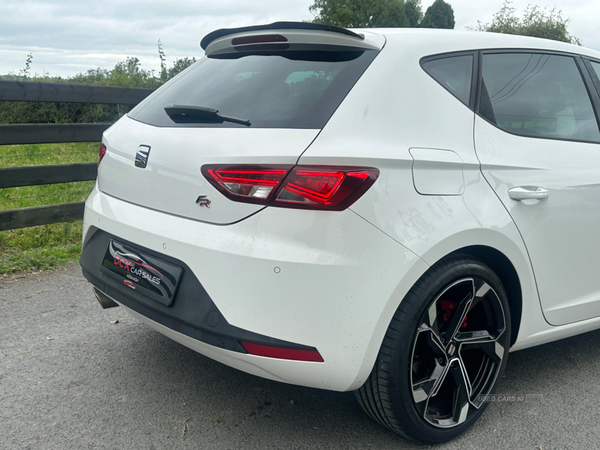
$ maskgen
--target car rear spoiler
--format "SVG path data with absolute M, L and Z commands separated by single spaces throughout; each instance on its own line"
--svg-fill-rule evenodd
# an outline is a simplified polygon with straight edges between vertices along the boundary
M 213 56 L 230 53 L 238 53 L 246 51 L 271 51 L 294 50 L 313 50 L 318 47 L 322 50 L 361 50 L 374 49 L 379 51 L 380 47 L 365 41 L 365 36 L 341 27 L 304 22 L 276 22 L 270 24 L 227 29 L 215 30 L 204 37 L 200 44 L 208 56 Z

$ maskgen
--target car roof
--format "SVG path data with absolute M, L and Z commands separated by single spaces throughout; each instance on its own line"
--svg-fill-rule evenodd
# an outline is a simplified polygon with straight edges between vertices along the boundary
M 577 45 L 551 40 L 525 36 L 476 31 L 462 31 L 442 29 L 402 28 L 343 28 L 306 22 L 274 22 L 276 23 L 228 29 L 221 29 L 211 32 L 202 39 L 201 46 L 209 53 L 217 51 L 222 47 L 231 47 L 231 38 L 238 36 L 263 35 L 276 32 L 283 32 L 288 36 L 297 35 L 295 39 L 334 44 L 355 45 L 360 47 L 381 48 L 387 40 L 395 50 L 400 46 L 423 55 L 461 51 L 495 49 L 533 49 L 584 55 L 600 60 L 600 52 Z
M 461 51 L 487 49 L 536 49 L 586 55 L 600 60 L 600 52 L 585 47 L 558 41 L 525 36 L 475 31 L 462 31 L 442 29 L 394 28 L 374 28 L 372 29 L 350 29 L 356 33 L 384 35 L 387 41 L 403 41 L 407 46 L 422 47 L 424 53 L 442 53 L 452 51 Z

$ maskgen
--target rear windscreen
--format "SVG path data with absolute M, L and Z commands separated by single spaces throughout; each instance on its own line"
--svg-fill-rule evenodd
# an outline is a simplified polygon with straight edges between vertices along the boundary
M 283 52 L 276 54 L 248 54 L 225 58 L 205 57 L 142 102 L 128 114 L 130 118 L 150 125 L 162 127 L 245 127 L 240 124 L 227 121 L 173 121 L 163 108 L 171 104 L 215 109 L 222 115 L 249 121 L 250 127 L 267 128 L 322 128 L 346 95 L 377 54 L 374 50 L 361 51 Z

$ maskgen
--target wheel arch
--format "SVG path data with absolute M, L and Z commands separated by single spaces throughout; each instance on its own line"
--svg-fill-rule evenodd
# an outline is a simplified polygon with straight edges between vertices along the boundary
M 420 249 L 412 249 L 426 266 L 416 266 L 405 276 L 392 296 L 373 334 L 362 366 L 354 382 L 348 390 L 355 389 L 363 384 L 374 367 L 376 356 L 381 347 L 385 334 L 397 309 L 410 290 L 428 270 L 448 257 L 459 254 L 470 256 L 479 260 L 496 273 L 506 290 L 510 310 L 511 330 L 510 346 L 517 344 L 521 338 L 520 334 L 531 321 L 538 322 L 541 311 L 534 276 L 526 250 L 514 228 L 515 234 L 511 236 L 512 229 L 508 228 L 508 233 L 490 229 L 471 229 L 452 234 L 424 251 Z
M 475 245 L 459 249 L 446 256 L 457 254 L 466 254 L 474 257 L 480 260 L 492 269 L 500 279 L 506 291 L 508 301 L 510 308 L 511 330 L 511 346 L 515 343 L 520 327 L 523 309 L 523 297 L 520 278 L 515 268 L 508 257 L 498 250 L 488 246 L 478 245 Z

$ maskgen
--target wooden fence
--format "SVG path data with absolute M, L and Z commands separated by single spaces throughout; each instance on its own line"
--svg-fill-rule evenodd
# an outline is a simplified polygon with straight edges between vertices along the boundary
M 150 89 L 51 83 L 8 81 L 0 80 L 0 101 L 49 102 L 92 103 L 135 105 L 151 93 Z M 0 145 L 78 142 L 99 142 L 103 133 L 111 124 L 106 122 L 97 124 L 0 124 Z M 0 168 L 0 188 L 41 185 L 95 180 L 97 175 L 97 163 L 92 163 Z M 0 231 L 81 219 L 84 211 L 84 201 L 60 204 L 0 211 Z

